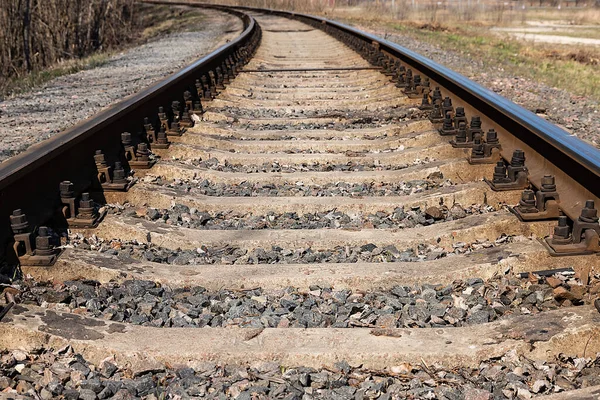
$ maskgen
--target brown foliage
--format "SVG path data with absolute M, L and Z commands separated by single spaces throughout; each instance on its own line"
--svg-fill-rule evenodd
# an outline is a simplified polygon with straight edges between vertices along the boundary
M 562 53 L 558 51 L 554 50 L 546 54 L 548 58 L 556 59 L 566 61 L 574 61 L 582 64 L 589 65 L 600 65 L 600 55 L 596 52 L 590 50 L 584 49 L 580 49 L 576 51 L 564 52 Z
M 0 0 L 0 77 L 6 78 L 30 71 L 38 70 L 61 60 L 83 56 L 97 50 L 116 46 L 129 38 L 135 23 L 134 18 L 133 0 Z

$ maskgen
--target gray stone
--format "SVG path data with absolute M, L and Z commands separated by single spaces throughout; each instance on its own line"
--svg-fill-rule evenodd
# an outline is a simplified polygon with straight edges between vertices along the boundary
M 79 399 L 80 395 L 79 391 L 71 389 L 70 389 L 63 391 L 63 395 L 64 399 L 69 400 L 75 400 Z M 91 392 L 94 396 L 95 399 L 95 394 L 92 390 Z
M 95 400 L 97 399 L 97 395 L 96 394 L 93 390 L 87 389 L 81 389 L 79 392 L 79 399 L 82 400 Z
M 76 362 L 72 364 L 71 364 L 70 368 L 77 371 L 81 372 L 84 377 L 87 377 L 90 372 L 90 368 L 89 368 L 80 362 Z
M 14 381 L 10 378 L 6 376 L 0 376 L 0 391 L 5 389 L 9 387 L 13 387 L 14 385 Z
M 186 252 L 183 252 L 177 256 L 173 259 L 172 264 L 177 265 L 186 265 L 190 263 L 195 257 L 191 254 Z
M 467 318 L 467 323 L 472 324 L 481 324 L 489 322 L 490 315 L 489 311 L 485 310 L 480 310 L 473 313 L 469 316 Z
M 449 212 L 452 217 L 456 219 L 466 218 L 466 213 L 464 209 L 459 205 L 461 204 L 456 203 L 450 208 Z
M 103 388 L 99 378 L 94 378 L 93 379 L 83 380 L 79 386 L 83 389 L 88 389 L 94 391 L 96 394 L 101 392 Z
M 139 379 L 135 380 L 134 383 L 137 393 L 138 396 L 145 396 L 149 394 L 154 389 L 155 385 L 151 377 L 147 376 L 146 377 Z
M 160 216 L 160 212 L 156 209 L 152 208 L 148 208 L 146 211 L 146 216 L 151 220 L 157 220 Z
M 49 400 L 55 397 L 54 396 L 50 391 L 49 391 L 44 388 L 42 388 L 40 392 L 40 398 L 43 400 Z
M 395 286 L 391 289 L 391 293 L 398 297 L 408 297 L 408 293 L 404 287 L 400 286 Z
M 367 244 L 366 244 L 360 247 L 360 252 L 371 252 L 377 248 L 377 246 L 371 243 Z
M 421 294 L 421 297 L 425 300 L 429 302 L 436 300 L 437 294 L 437 292 L 433 289 L 431 289 L 427 288 L 429 289 L 424 289 Z

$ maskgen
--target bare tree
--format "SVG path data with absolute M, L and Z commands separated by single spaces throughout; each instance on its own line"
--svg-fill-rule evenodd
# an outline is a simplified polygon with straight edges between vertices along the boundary
M 0 0 L 0 80 L 26 72 L 38 70 L 64 59 L 83 56 L 99 49 L 118 45 L 131 36 L 132 29 L 136 23 L 133 10 L 134 0 Z

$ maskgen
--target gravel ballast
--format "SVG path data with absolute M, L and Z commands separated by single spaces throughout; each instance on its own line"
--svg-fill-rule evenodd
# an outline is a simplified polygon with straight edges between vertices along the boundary
M 557 275 L 547 280 L 543 278 L 532 280 L 519 278 L 510 274 L 497 276 L 486 281 L 476 278 L 455 281 L 448 285 L 432 285 L 396 286 L 389 290 L 362 291 L 336 290 L 330 287 L 312 286 L 308 292 L 293 287 L 267 292 L 261 289 L 209 291 L 202 287 L 169 288 L 150 281 L 134 280 L 117 283 L 101 284 L 94 281 L 67 281 L 58 285 L 41 284 L 28 280 L 16 284 L 23 291 L 20 296 L 22 304 L 32 304 L 62 311 L 82 313 L 105 320 L 157 327 L 199 327 L 292 328 L 349 328 L 353 327 L 394 328 L 433 328 L 456 327 L 488 323 L 508 315 L 535 314 L 565 306 L 582 305 L 590 288 L 568 275 Z
M 98 67 L 59 77 L 32 91 L 0 102 L 0 161 L 3 161 L 25 150 L 33 144 L 44 140 L 134 93 L 153 84 L 236 37 L 242 32 L 243 24 L 238 17 L 212 10 L 203 10 L 205 17 L 202 21 L 202 26 L 196 31 L 171 33 L 111 57 L 108 62 Z
M 525 398 L 600 384 L 597 372 L 600 365 L 599 357 L 577 358 L 562 355 L 548 362 L 530 360 L 511 351 L 500 357 L 487 360 L 477 368 L 463 368 L 451 370 L 438 365 L 413 365 L 405 363 L 382 371 L 366 370 L 341 361 L 332 368 L 319 370 L 313 368 L 281 366 L 275 363 L 257 363 L 251 366 L 224 365 L 211 363 L 200 364 L 194 369 L 183 366 L 152 366 L 151 370 L 133 369 L 118 365 L 112 360 L 105 360 L 99 365 L 91 364 L 69 346 L 63 349 L 26 352 L 19 350 L 0 353 L 0 388 L 6 395 L 47 400 L 60 397 L 68 400 L 87 399 L 124 399 L 201 398 L 214 399 L 235 398 L 241 400 L 273 398 L 290 400 L 311 399 L 379 399 L 404 398 L 427 399 L 503 399 Z
M 450 369 L 438 364 L 404 363 L 382 370 L 368 370 L 341 360 L 325 370 L 268 363 L 251 363 L 247 365 L 227 365 L 211 363 L 196 363 L 194 369 L 181 365 L 151 365 L 134 369 L 117 363 L 112 357 L 94 365 L 68 346 L 58 349 L 0 351 L 0 390 L 5 398 L 66 399 L 123 399 L 138 398 L 153 399 L 198 397 L 212 399 L 234 398 L 239 399 L 384 399 L 528 399 L 534 396 L 599 385 L 600 358 L 594 356 L 578 358 L 562 354 L 547 361 L 533 360 L 510 351 L 501 356 L 483 361 L 475 368 L 465 367 Z M 330 310 L 345 309 L 350 319 L 367 326 L 389 316 L 388 309 L 416 310 L 414 320 L 407 311 L 408 323 L 420 327 L 421 313 L 439 308 L 445 323 L 453 309 L 468 316 L 458 324 L 483 323 L 498 312 L 532 313 L 545 309 L 576 304 L 573 297 L 584 294 L 577 279 L 561 276 L 542 279 L 517 279 L 509 274 L 485 282 L 479 279 L 460 281 L 445 287 L 430 286 L 394 287 L 390 292 L 356 293 L 312 286 L 306 294 L 289 287 L 275 294 L 265 294 L 260 289 L 238 292 L 223 290 L 211 294 L 202 288 L 171 290 L 148 281 L 128 281 L 121 284 L 100 285 L 92 281 L 73 281 L 53 286 L 25 282 L 17 283 L 24 292 L 19 296 L 24 303 L 39 302 L 45 307 L 56 305 L 48 302 L 60 302 L 64 308 L 94 309 L 95 313 L 107 318 L 147 324 L 135 319 L 157 307 L 169 308 L 178 315 L 168 321 L 175 326 L 193 326 L 186 322 L 204 320 L 198 310 L 203 307 L 218 315 L 239 315 L 240 320 L 254 319 L 252 313 L 276 303 L 282 310 L 278 324 L 300 308 L 313 323 Z M 211 315 L 211 321 L 217 319 L 220 325 L 227 325 L 224 318 Z M 594 288 L 598 289 L 597 277 L 593 277 Z M 195 312 L 199 316 L 194 319 L 188 315 Z M 374 319 L 368 316 L 382 314 Z
M 146 176 L 140 180 L 146 183 L 150 183 L 181 191 L 181 194 L 238 197 L 273 196 L 277 197 L 290 196 L 310 196 L 321 197 L 344 196 L 350 197 L 357 196 L 395 196 L 410 195 L 453 185 L 450 180 L 444 180 L 442 173 L 433 173 L 425 179 L 414 180 L 396 183 L 385 183 L 377 182 L 355 183 L 339 182 L 320 185 L 310 185 L 300 181 L 282 184 L 263 184 L 244 181 L 237 184 L 231 184 L 217 183 L 204 179 L 184 180 L 180 179 L 172 180 L 166 180 L 159 177 Z
M 448 206 L 430 207 L 424 210 L 417 206 L 406 210 L 402 206 L 390 211 L 380 211 L 373 213 L 344 213 L 334 209 L 322 212 L 299 214 L 295 212 L 278 213 L 270 212 L 264 215 L 227 210 L 218 212 L 206 212 L 180 204 L 175 204 L 169 209 L 159 209 L 148 207 L 133 207 L 117 205 L 110 206 L 109 213 L 164 223 L 171 225 L 195 229 L 224 230 L 232 230 L 243 229 L 247 230 L 270 229 L 316 229 L 335 228 L 349 229 L 353 228 L 384 229 L 392 228 L 401 229 L 430 225 L 464 218 L 469 215 L 477 215 L 497 211 L 494 207 L 487 205 L 473 205 L 463 208 L 460 204 L 456 203 L 449 208 Z
M 134 241 L 106 240 L 95 236 L 87 237 L 77 233 L 70 235 L 68 245 L 83 250 L 92 250 L 115 256 L 124 262 L 139 260 L 174 265 L 204 265 L 221 264 L 225 265 L 270 264 L 350 263 L 365 262 L 415 262 L 432 260 L 467 253 L 508 243 L 532 240 L 521 236 L 502 236 L 493 241 L 483 239 L 468 243 L 464 242 L 453 243 L 452 250 L 429 244 L 420 244 L 414 248 L 400 249 L 393 245 L 379 247 L 371 242 L 356 246 L 338 246 L 326 249 L 314 249 L 310 247 L 296 248 L 284 248 L 277 246 L 266 248 L 259 247 L 248 250 L 232 245 L 213 247 L 202 246 L 194 250 L 170 249 L 151 243 L 141 243 Z
M 409 164 L 383 164 L 380 162 L 372 162 L 366 163 L 358 161 L 352 161 L 344 163 L 322 162 L 318 162 L 295 164 L 281 163 L 277 161 L 260 164 L 234 164 L 226 161 L 222 163 L 216 158 L 200 161 L 198 160 L 192 161 L 192 165 L 202 168 L 225 172 L 248 173 L 286 173 L 309 172 L 323 172 L 342 171 L 346 172 L 357 171 L 382 171 L 401 170 L 409 167 Z M 416 160 L 410 165 L 425 165 L 436 160 L 433 158 L 426 157 L 422 160 Z

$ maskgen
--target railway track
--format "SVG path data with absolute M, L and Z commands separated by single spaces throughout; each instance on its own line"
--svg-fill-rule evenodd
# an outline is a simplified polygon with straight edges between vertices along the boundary
M 12 232 L 5 233 L 7 263 L 20 263 L 21 278 L 3 286 L 7 304 L 0 326 L 0 391 L 44 398 L 210 397 L 215 398 L 429 398 L 452 399 L 525 398 L 598 398 L 599 315 L 593 304 L 599 285 L 596 275 L 599 224 L 594 207 L 598 186 L 597 152 L 504 100 L 406 50 L 334 23 L 297 15 L 245 9 L 245 31 L 240 38 L 171 79 L 1 166 L 2 210 L 10 209 Z

